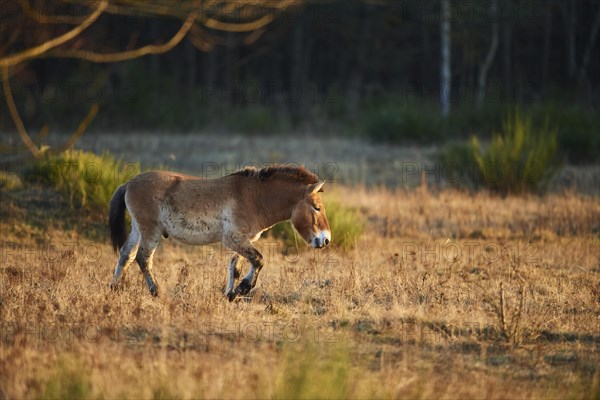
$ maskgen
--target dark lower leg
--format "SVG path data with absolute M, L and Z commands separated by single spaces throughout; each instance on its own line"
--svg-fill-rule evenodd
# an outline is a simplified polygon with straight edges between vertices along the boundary
M 230 301 L 235 297 L 233 289 L 235 282 L 235 280 L 239 278 L 240 274 L 239 267 L 239 255 L 235 254 L 231 259 L 229 264 L 228 271 L 228 275 L 227 284 L 225 292 L 227 296 Z
M 152 296 L 158 296 L 158 287 L 154 278 L 152 271 L 152 261 L 153 251 L 151 252 L 144 251 L 141 248 L 136 258 L 136 259 L 143 274 L 147 285 L 149 289 Z
M 125 273 L 135 257 L 138 250 L 139 241 L 137 243 L 137 238 L 133 232 L 132 233 L 126 243 L 121 247 L 120 252 L 119 258 L 112 281 L 110 285 L 111 289 L 117 289 L 121 278 Z
M 245 276 L 235 290 L 236 295 L 238 294 L 243 295 L 247 294 L 249 291 L 255 287 L 259 273 L 263 266 L 262 257 L 260 256 L 252 259 L 251 262 L 251 268 L 247 275 Z
M 227 235 L 224 244 L 241 256 L 249 260 L 251 264 L 250 270 L 235 289 L 236 290 L 231 290 L 234 285 L 228 286 L 227 295 L 229 301 L 233 301 L 238 294 L 246 295 L 256 284 L 256 280 L 259 272 L 263 265 L 263 257 L 253 246 L 251 242 L 246 238 L 237 237 L 234 233 L 228 236 Z M 236 273 L 232 271 L 234 275 Z M 234 280 L 230 280 L 231 283 Z

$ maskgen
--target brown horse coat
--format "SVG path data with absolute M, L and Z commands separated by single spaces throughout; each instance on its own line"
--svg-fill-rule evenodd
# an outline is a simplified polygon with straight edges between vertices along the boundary
M 158 171 L 140 174 L 118 188 L 110 201 L 109 222 L 113 247 L 120 252 L 111 287 L 117 288 L 120 277 L 133 261 L 137 260 L 152 294 L 157 296 L 158 290 L 152 271 L 152 258 L 161 236 L 169 237 L 188 244 L 197 245 L 220 242 L 238 254 L 233 256 L 229 266 L 227 296 L 231 301 L 239 294 L 246 294 L 255 286 L 258 273 L 263 266 L 262 256 L 252 245 L 264 230 L 278 222 L 290 219 L 302 237 L 315 248 L 325 247 L 330 241 L 331 235 L 324 207 L 319 194 L 324 183 L 303 167 L 292 167 L 279 165 L 259 169 L 247 168 L 221 178 L 206 180 L 196 177 L 172 172 Z M 234 281 L 239 276 L 238 265 L 240 255 L 251 262 L 251 270 L 234 290 Z M 130 213 L 132 224 L 131 233 L 126 237 L 124 216 L 126 208 Z

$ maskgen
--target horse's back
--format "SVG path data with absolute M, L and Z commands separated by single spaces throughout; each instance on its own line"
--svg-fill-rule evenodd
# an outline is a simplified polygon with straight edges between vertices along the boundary
M 182 174 L 164 171 L 152 171 L 139 174 L 127 182 L 125 201 L 130 212 L 134 216 L 137 222 L 145 225 L 154 224 L 158 222 L 161 204 L 164 203 L 170 192 L 173 192 L 182 180 L 193 178 Z
M 154 171 L 138 175 L 127 183 L 127 202 L 130 212 L 132 211 L 140 225 L 156 227 L 165 235 L 190 244 L 197 244 L 208 243 L 220 240 L 224 224 L 231 213 L 231 194 L 230 185 L 224 180 L 206 180 L 183 174 L 164 171 Z

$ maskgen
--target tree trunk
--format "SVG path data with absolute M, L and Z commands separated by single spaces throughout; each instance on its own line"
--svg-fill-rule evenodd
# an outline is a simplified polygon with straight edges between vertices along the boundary
M 185 44 L 186 59 L 185 72 L 185 82 L 186 88 L 185 88 L 188 92 L 192 92 L 196 86 L 197 57 L 197 50 L 188 39 Z
M 358 42 L 357 55 L 350 74 L 350 80 L 348 84 L 347 95 L 347 108 L 351 119 L 356 119 L 358 115 L 358 110 L 361 98 L 364 76 L 364 72 L 370 39 L 372 6 L 368 4 L 364 4 L 358 8 L 359 14 L 358 20 L 363 22 Z
M 512 81 L 511 77 L 512 73 L 512 27 L 510 18 L 508 18 L 505 24 L 503 34 L 503 98 L 509 101 L 513 101 L 512 88 Z
M 216 94 L 219 86 L 217 80 L 217 66 L 218 56 L 222 48 L 215 46 L 211 51 L 203 54 L 204 62 L 203 86 L 204 94 L 204 98 L 208 107 L 214 104 L 218 101 L 218 97 Z
M 302 120 L 306 115 L 307 100 L 312 94 L 308 85 L 306 74 L 307 59 L 306 46 L 304 35 L 304 22 L 301 18 L 295 22 L 293 29 L 292 46 L 292 61 L 290 73 L 290 81 L 288 101 L 289 101 L 290 113 L 296 122 Z
M 588 43 L 586 47 L 580 68 L 578 81 L 580 85 L 585 81 L 586 77 L 587 66 L 588 66 L 592 51 L 594 47 L 597 36 L 600 29 L 600 6 L 597 11 L 593 26 L 591 27 Z
M 154 79 L 160 75 L 160 62 L 159 55 L 150 55 L 150 66 L 151 74 Z M 152 39 L 155 40 L 159 37 L 160 33 L 160 20 L 156 19 L 152 19 L 150 22 L 150 28 Z M 152 94 L 152 98 L 155 108 L 160 101 L 161 95 L 159 88 L 155 85 Z
M 223 108 L 228 109 L 240 99 L 235 94 L 239 94 L 236 87 L 237 81 L 235 74 L 236 74 L 234 67 L 238 59 L 237 52 L 237 46 L 234 40 L 234 33 L 227 31 L 226 36 L 228 44 L 225 50 L 225 61 L 224 92 L 220 100 L 225 103 Z
M 435 75 L 435 69 L 430 68 L 432 67 L 430 61 L 435 57 L 431 52 L 431 25 L 424 18 L 421 22 L 421 40 L 422 58 L 420 64 L 421 73 L 420 76 L 421 82 L 423 86 L 427 86 L 425 83 L 430 81 L 431 76 Z
M 547 88 L 548 76 L 549 58 L 551 41 L 552 25 L 552 9 L 549 5 L 545 10 L 544 33 L 543 51 L 542 58 L 542 86 L 544 90 Z
M 567 7 L 569 8 L 564 10 L 564 14 L 567 19 L 565 24 L 566 34 L 567 56 L 567 67 L 568 75 L 570 79 L 574 79 L 576 74 L 576 39 L 575 35 L 576 23 L 576 1 L 569 1 Z
M 499 12 L 497 0 L 493 0 L 490 4 L 496 11 L 496 15 L 492 27 L 492 37 L 490 47 L 484 61 L 480 67 L 478 77 L 478 87 L 477 108 L 481 108 L 483 104 L 486 95 L 487 75 L 495 56 L 497 50 L 499 38 L 498 39 L 499 33 L 498 24 Z
M 451 41 L 450 34 L 451 28 L 450 24 L 451 16 L 450 14 L 451 10 L 449 0 L 441 0 L 441 17 L 440 21 L 441 41 L 441 57 L 440 80 L 440 95 L 441 112 L 443 116 L 447 116 L 449 114 L 450 110 L 451 64 Z

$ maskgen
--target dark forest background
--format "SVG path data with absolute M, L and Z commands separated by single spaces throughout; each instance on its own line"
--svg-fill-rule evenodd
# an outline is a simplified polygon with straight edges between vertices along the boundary
M 215 131 L 248 134 L 281 134 L 300 131 L 318 135 L 362 135 L 372 140 L 397 143 L 434 143 L 465 139 L 474 133 L 487 138 L 500 126 L 507 111 L 524 110 L 538 123 L 546 122 L 558 130 L 560 144 L 573 162 L 595 160 L 599 152 L 600 56 L 600 2 L 593 0 L 489 1 L 450 1 L 451 83 L 448 90 L 440 87 L 441 23 L 446 16 L 439 0 L 426 1 L 332 1 L 296 3 L 263 28 L 248 33 L 224 32 L 205 27 L 165 54 L 147 56 L 124 62 L 105 64 L 67 58 L 41 57 L 15 67 L 11 77 L 11 90 L 27 127 L 34 133 L 49 125 L 51 131 L 72 130 L 94 102 L 100 111 L 88 130 L 187 132 Z M 106 53 L 165 41 L 181 26 L 181 18 L 172 15 L 128 14 L 105 14 L 70 45 Z M 58 23 L 49 33 L 29 28 L 34 26 L 17 2 L 3 2 L 0 44 L 11 42 L 10 48 L 0 48 L 0 56 L 19 51 L 63 28 Z M 0 124 L 3 133 L 15 130 L 2 98 Z M 451 112 L 446 116 L 441 115 L 440 97 L 448 98 Z M 17 40 L 10 41 L 17 25 L 21 28 Z M 486 90 L 480 92 L 482 73 Z M 70 12 L 82 12 L 71 4 Z

